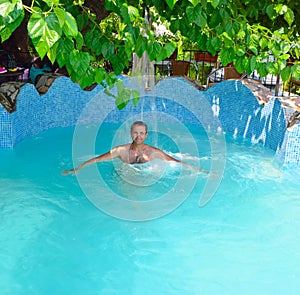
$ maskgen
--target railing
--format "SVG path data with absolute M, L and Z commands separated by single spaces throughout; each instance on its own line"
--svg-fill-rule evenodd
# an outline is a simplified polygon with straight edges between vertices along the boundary
M 160 62 L 155 65 L 155 72 L 158 79 L 168 76 L 187 76 L 202 85 L 202 89 L 207 89 L 215 83 L 230 79 L 238 79 L 242 77 L 249 78 L 260 81 L 264 86 L 274 93 L 275 96 L 287 96 L 300 95 L 300 80 L 291 79 L 290 81 L 283 83 L 279 75 L 277 76 L 269 74 L 265 77 L 260 77 L 256 71 L 253 71 L 250 75 L 238 73 L 232 65 L 223 67 L 219 60 L 217 55 L 213 56 L 206 51 L 190 50 L 185 50 L 181 56 L 176 55 L 166 60 Z M 270 55 L 267 61 L 274 61 L 274 57 Z M 182 65 L 182 70 L 179 69 L 180 61 Z

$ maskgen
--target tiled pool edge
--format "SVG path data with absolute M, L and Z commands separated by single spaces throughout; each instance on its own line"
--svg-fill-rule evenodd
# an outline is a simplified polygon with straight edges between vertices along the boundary
M 179 108 L 178 104 L 174 104 L 174 97 L 184 100 L 190 100 L 193 108 L 202 108 L 205 101 L 209 102 L 211 109 L 203 111 L 203 121 L 207 123 L 211 116 L 218 117 L 224 132 L 238 138 L 248 138 L 254 143 L 261 143 L 269 147 L 277 152 L 283 164 L 300 164 L 300 128 L 298 124 L 292 131 L 286 131 L 286 121 L 284 117 L 284 111 L 277 99 L 272 100 L 264 106 L 259 105 L 257 101 L 249 89 L 238 81 L 227 81 L 217 84 L 205 92 L 198 90 L 182 78 L 163 79 L 151 92 L 143 93 L 143 97 L 151 96 L 155 99 L 157 112 L 168 113 L 184 123 L 197 123 L 191 114 L 183 108 Z M 141 100 L 136 108 L 131 103 L 121 111 L 117 110 L 114 105 L 114 100 L 110 97 L 103 97 L 103 87 L 98 86 L 90 92 L 81 90 L 79 86 L 66 77 L 56 79 L 46 94 L 40 96 L 32 84 L 27 84 L 20 90 L 16 112 L 10 114 L 0 105 L 0 148 L 12 148 L 23 139 L 33 136 L 46 129 L 57 127 L 73 126 L 78 123 L 81 113 L 89 102 L 95 101 L 95 111 L 89 112 L 89 116 L 85 118 L 82 124 L 98 121 L 99 109 L 104 112 L 110 112 L 110 115 L 106 118 L 106 122 L 123 122 L 130 114 L 139 112 L 142 103 L 145 111 L 153 108 L 147 100 Z M 130 79 L 124 79 L 125 85 Z

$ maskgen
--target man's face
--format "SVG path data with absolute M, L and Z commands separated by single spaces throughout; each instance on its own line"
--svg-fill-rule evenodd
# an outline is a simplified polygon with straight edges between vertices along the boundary
M 133 125 L 131 129 L 131 135 L 133 142 L 135 142 L 137 144 L 142 144 L 146 138 L 147 136 L 146 127 L 144 126 L 137 125 Z

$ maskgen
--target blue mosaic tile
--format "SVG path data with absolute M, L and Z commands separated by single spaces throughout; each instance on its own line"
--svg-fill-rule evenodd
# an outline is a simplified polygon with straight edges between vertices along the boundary
M 141 98 L 135 107 L 131 101 L 123 110 L 118 110 L 113 98 L 104 94 L 102 86 L 98 85 L 91 91 L 84 91 L 67 77 L 62 77 L 56 79 L 46 94 L 40 96 L 32 84 L 27 84 L 20 89 L 16 112 L 9 114 L 0 105 L 0 148 L 12 148 L 15 144 L 44 130 L 56 127 L 63 127 L 101 122 L 114 123 L 125 122 L 134 118 L 147 119 L 151 124 L 154 119 L 159 122 L 164 122 L 173 118 L 184 124 L 195 124 L 211 130 L 221 129 L 228 135 L 232 136 L 238 140 L 245 139 L 249 140 L 254 144 L 262 144 L 278 152 L 284 163 L 300 163 L 300 127 L 295 128 L 292 132 L 286 132 L 286 125 L 283 110 L 278 100 L 272 100 L 264 106 L 260 105 L 250 90 L 239 81 L 225 81 L 217 84 L 205 91 L 199 91 L 183 78 L 168 78 L 161 81 L 150 91 L 141 90 Z M 138 88 L 139 84 L 132 79 L 122 77 L 125 86 Z M 111 92 L 117 94 L 116 87 Z

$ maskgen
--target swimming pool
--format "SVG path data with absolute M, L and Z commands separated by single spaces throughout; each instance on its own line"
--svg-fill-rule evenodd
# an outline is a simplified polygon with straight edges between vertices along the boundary
M 199 196 L 208 177 L 200 173 L 197 177 L 190 170 L 171 165 L 155 171 L 157 179 L 149 179 L 148 166 L 138 172 L 139 182 L 134 178 L 122 178 L 136 168 L 124 167 L 117 162 L 101 163 L 80 171 L 82 179 L 70 176 L 61 176 L 61 170 L 72 167 L 74 162 L 84 160 L 93 155 L 84 153 L 80 156 L 72 151 L 74 127 L 51 129 L 21 142 L 12 150 L 0 150 L 1 165 L 0 172 L 1 219 L 0 226 L 0 282 L 1 294 L 181 294 L 299 294 L 300 256 L 299 251 L 300 239 L 299 228 L 300 224 L 299 171 L 295 170 L 281 169 L 274 158 L 275 152 L 259 146 L 254 146 L 247 140 L 238 141 L 231 136 L 226 136 L 226 164 L 222 181 L 215 194 L 205 206 L 199 207 Z M 89 183 L 82 183 L 85 175 L 92 176 L 90 187 L 94 186 L 94 180 L 102 176 L 108 186 L 94 188 L 102 198 L 109 191 L 114 191 L 123 199 L 129 198 L 140 203 L 160 198 L 160 194 L 171 190 L 178 181 L 178 177 L 185 178 L 193 177 L 193 189 L 178 207 L 161 217 L 150 221 L 138 222 L 123 220 L 105 213 L 91 203 L 83 191 Z M 189 145 L 178 147 L 177 142 L 185 138 L 167 137 L 168 125 L 164 125 L 165 131 L 158 127 L 157 134 L 152 130 L 148 141 L 192 164 L 198 161 L 203 168 L 209 169 L 212 159 L 209 138 L 202 128 L 186 125 L 195 140 L 198 154 L 189 154 Z M 101 128 L 95 142 L 97 155 L 103 152 L 118 140 L 113 137 L 121 125 L 109 123 Z M 87 135 L 99 126 L 91 124 L 84 126 Z M 178 192 L 190 191 L 188 187 L 177 187 Z M 143 177 L 150 182 L 145 186 L 141 185 Z M 99 172 L 96 176 L 90 173 L 96 167 Z

